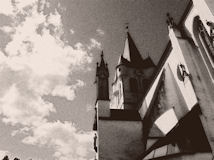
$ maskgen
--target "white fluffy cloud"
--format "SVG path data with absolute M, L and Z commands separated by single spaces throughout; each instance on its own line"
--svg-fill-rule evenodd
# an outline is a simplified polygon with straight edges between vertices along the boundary
M 88 46 L 89 51 L 90 50 L 94 48 L 102 49 L 101 48 L 101 43 L 96 40 L 97 39 L 91 38 L 90 40 L 90 44 Z
M 74 34 L 76 32 L 72 29 L 70 29 L 70 34 Z
M 83 81 L 79 80 L 78 80 L 76 84 L 70 86 L 68 85 L 59 85 L 55 86 L 55 87 L 52 92 L 51 94 L 54 96 L 64 97 L 68 99 L 66 100 L 70 100 L 72 101 L 75 97 L 75 90 L 80 87 L 83 87 L 85 85 Z
M 4 115 L 3 121 L 6 123 L 10 123 L 14 125 L 16 124 L 20 124 L 29 126 L 33 125 L 37 125 L 45 121 L 45 117 L 49 115 L 49 113 L 55 111 L 52 104 L 43 100 L 40 96 L 35 94 L 36 93 L 31 92 L 31 94 L 29 90 L 21 90 L 23 89 L 20 85 L 19 89 L 15 84 L 13 84 L 0 100 L 1 107 L 0 108 L 0 113 Z
M 48 23 L 53 25 L 56 26 L 61 26 L 61 22 L 62 24 L 61 20 L 61 16 L 55 9 L 55 12 L 54 13 L 50 13 L 50 14 L 47 19 Z
M 75 90 L 80 87 L 84 87 L 84 82 L 79 80 L 74 84 L 68 85 L 69 78 L 73 70 L 81 70 L 87 68 L 87 64 L 91 62 L 92 58 L 84 48 L 88 48 L 79 42 L 73 47 L 64 42 L 61 38 L 63 35 L 63 26 L 61 16 L 56 9 L 53 13 L 46 14 L 40 10 L 46 5 L 46 0 L 18 0 L 8 1 L 4 3 L 0 0 L 0 13 L 8 16 L 15 21 L 7 26 L 2 26 L 0 29 L 10 36 L 11 40 L 6 47 L 0 50 L 0 82 L 2 86 L 0 89 L 0 112 L 4 123 L 23 127 L 11 133 L 11 135 L 22 134 L 26 136 L 23 140 L 23 143 L 27 144 L 51 147 L 56 150 L 54 156 L 60 160 L 68 160 L 66 159 L 81 160 L 86 159 L 91 147 L 91 133 L 83 132 L 78 131 L 72 122 L 49 122 L 47 117 L 52 113 L 56 111 L 54 105 L 50 102 L 46 101 L 43 97 L 47 95 L 58 96 L 71 100 L 75 99 Z M 92 38 L 90 46 L 92 48 L 102 46 L 99 42 Z M 17 13 L 21 18 L 17 20 Z M 3 4 L 5 9 L 1 10 Z
M 9 152 L 5 150 L 0 150 L 0 159 L 3 159 L 7 154 L 8 156 Z
M 37 0 L 12 0 L 14 1 L 11 0 L 13 3 L 15 7 L 15 8 L 22 9 L 28 6 L 31 6 L 37 3 L 39 1 Z
M 6 1 L 1 1 L 0 4 L 0 14 L 3 14 L 8 15 L 13 13 L 13 8 L 11 0 L 4 0 Z
M 39 0 L 2 0 L 0 3 L 0 14 L 11 15 L 12 15 L 16 12 L 22 12 L 24 8 L 28 7 L 29 6 L 35 5 L 38 1 Z
M 92 140 L 93 138 L 91 133 L 83 133 L 79 132 L 73 124 L 69 122 L 64 122 L 64 123 L 57 121 L 58 122 L 45 123 L 40 125 L 40 126 L 33 130 L 33 134 L 23 139 L 23 142 L 27 144 L 48 146 L 54 148 L 55 150 L 54 156 L 60 160 L 80 160 L 87 159 L 88 151 L 89 153 L 91 148 L 92 150 L 92 142 L 88 143 L 90 139 Z
M 99 36 L 103 36 L 105 33 L 103 30 L 98 28 L 96 31 Z

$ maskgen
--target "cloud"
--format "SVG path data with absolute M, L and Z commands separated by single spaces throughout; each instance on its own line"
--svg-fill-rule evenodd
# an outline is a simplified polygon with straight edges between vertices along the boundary
M 0 150 L 0 159 L 2 159 L 7 155 L 9 154 L 9 151 L 4 150 Z
M 52 29 L 50 30 L 53 31 L 52 33 L 56 34 L 60 37 L 64 32 L 63 33 L 63 28 L 61 16 L 57 10 L 55 10 L 54 13 L 50 13 L 47 17 L 46 19 L 47 21 L 48 26 Z
M 0 1 L 0 14 L 9 15 L 7 16 L 12 15 L 18 12 L 23 12 L 25 8 L 36 4 L 39 1 L 37 0 L 3 0 L 5 1 Z
M 89 47 L 79 42 L 73 47 L 61 39 L 64 33 L 63 30 L 62 18 L 57 9 L 52 12 L 46 14 L 41 10 L 45 8 L 46 1 L 36 0 L 15 0 L 6 4 L 8 9 L 3 12 L 13 19 L 13 23 L 9 25 L 0 28 L 3 31 L 12 39 L 5 47 L 0 49 L 0 82 L 2 86 L 0 89 L 0 114 L 4 123 L 20 127 L 11 133 L 12 137 L 21 134 L 27 137 L 23 138 L 23 143 L 27 144 L 43 146 L 49 147 L 55 150 L 54 156 L 60 160 L 68 160 L 66 159 L 80 160 L 87 159 L 91 146 L 92 133 L 88 132 L 78 131 L 76 125 L 71 122 L 60 122 L 62 121 L 50 122 L 47 117 L 52 113 L 56 111 L 54 104 L 42 98 L 47 95 L 52 96 L 59 96 L 71 100 L 75 99 L 77 89 L 85 85 L 83 81 L 78 80 L 73 84 L 69 84 L 72 73 L 75 70 L 83 71 L 92 60 L 90 55 L 85 48 Z M 90 48 L 98 48 L 102 45 L 94 39 L 91 39 Z
M 101 29 L 98 28 L 96 31 L 98 35 L 102 37 L 103 35 L 104 37 L 105 32 Z
M 11 1 L 12 0 L 7 0 L 5 1 L 0 1 L 0 14 L 2 14 L 9 15 L 13 13 L 13 7 Z
M 61 16 L 56 9 L 54 13 L 50 13 L 50 14 L 47 18 L 47 20 L 48 24 L 52 24 L 52 25 L 60 27 L 58 26 L 62 26 L 61 17 Z
M 71 34 L 74 34 L 76 32 L 72 29 L 69 30 Z
M 68 100 L 72 101 L 75 97 L 75 90 L 80 87 L 83 87 L 85 85 L 83 81 L 79 80 L 78 79 L 77 83 L 71 86 L 65 85 L 59 85 L 55 86 L 55 87 L 52 92 L 51 94 L 54 96 L 64 97 Z
M 101 49 L 101 43 L 96 40 L 97 39 L 91 38 L 90 40 L 90 44 L 88 46 L 89 51 L 90 50 L 95 48 L 100 49 Z
M 4 26 L 0 28 L 0 30 L 1 30 L 6 33 L 10 33 L 14 32 L 13 28 L 9 26 Z
M 54 96 L 64 97 L 68 100 L 72 101 L 75 97 L 75 93 L 70 86 L 66 85 L 59 85 L 55 86 L 55 87 L 51 94 Z
M 21 90 L 24 89 L 22 86 L 17 87 L 14 83 L 5 93 L 3 97 L 0 100 L 1 107 L 0 108 L 0 113 L 4 115 L 3 121 L 6 123 L 9 123 L 13 125 L 20 124 L 28 126 L 40 124 L 40 123 L 45 122 L 44 118 L 50 114 L 50 112 L 54 112 L 55 110 L 52 104 L 43 100 L 40 96 L 34 93 L 29 90 Z
M 31 130 L 27 127 L 23 127 L 23 128 L 17 130 L 13 130 L 11 133 L 11 136 L 15 136 L 19 134 L 29 135 L 28 134 L 28 132 Z
M 61 160 L 78 160 L 87 159 L 88 153 L 89 155 L 90 147 L 92 150 L 92 144 L 93 134 L 91 133 L 77 131 L 76 127 L 72 123 L 68 122 L 63 123 L 59 121 L 55 122 L 51 122 L 42 124 L 40 126 L 33 130 L 33 134 L 23 139 L 23 142 L 27 144 L 38 145 L 46 146 L 54 148 L 55 150 L 54 156 L 58 159 Z
M 11 0 L 13 4 L 14 8 L 18 9 L 19 11 L 24 9 L 25 8 L 29 6 L 36 5 L 34 4 L 38 3 L 38 0 L 29 0 L 31 1 L 27 0 Z

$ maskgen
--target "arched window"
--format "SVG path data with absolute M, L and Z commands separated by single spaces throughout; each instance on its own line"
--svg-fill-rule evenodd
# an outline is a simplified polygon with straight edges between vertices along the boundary
M 212 38 L 209 35 L 206 29 L 199 16 L 198 16 L 194 18 L 193 25 L 193 30 L 194 36 L 200 50 L 200 52 L 209 74 L 212 80 L 214 80 L 214 47 L 212 42 Z
M 209 59 L 212 63 L 213 69 L 214 67 L 214 63 L 213 65 L 214 59 L 214 49 L 212 41 L 212 39 L 207 32 L 206 29 L 200 19 L 198 17 L 198 29 L 200 38 L 204 47 L 209 58 Z
M 137 92 L 138 91 L 138 87 L 137 80 L 134 78 L 130 78 L 130 91 L 133 92 Z

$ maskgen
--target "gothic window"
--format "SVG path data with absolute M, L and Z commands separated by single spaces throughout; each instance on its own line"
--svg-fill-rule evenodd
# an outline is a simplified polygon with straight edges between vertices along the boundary
M 208 33 L 206 29 L 199 16 L 198 16 L 194 18 L 193 25 L 193 31 L 196 42 L 199 48 L 199 51 L 202 57 L 208 72 L 211 79 L 214 80 L 214 47 L 212 41 L 212 39 Z
M 214 62 L 214 49 L 212 41 L 212 39 L 207 32 L 203 24 L 199 18 L 198 22 L 198 26 L 199 34 L 202 44 L 203 45 L 208 56 L 210 61 L 211 61 L 213 68 L 214 66 L 213 67 L 214 63 L 213 65 Z
M 134 78 L 130 78 L 130 91 L 133 92 L 137 92 L 138 88 L 137 80 Z

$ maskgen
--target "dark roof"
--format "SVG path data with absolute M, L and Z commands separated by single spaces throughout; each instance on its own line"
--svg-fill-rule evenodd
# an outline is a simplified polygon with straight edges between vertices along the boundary
M 148 57 L 144 60 L 142 60 L 140 64 L 136 63 L 131 62 L 133 63 L 131 63 L 126 59 L 122 56 L 121 55 L 120 61 L 118 65 L 118 66 L 121 65 L 125 65 L 129 67 L 137 68 L 141 68 L 146 69 L 146 68 L 155 67 L 155 65 L 150 57 Z
M 153 67 L 155 67 L 155 65 L 150 56 L 146 58 L 143 62 L 143 64 L 144 68 Z
M 126 121 L 141 121 L 141 118 L 139 112 L 136 110 L 130 110 L 114 109 L 110 109 L 110 117 L 99 117 L 99 119 L 104 120 L 111 120 Z
M 162 146 L 172 143 L 177 143 L 181 151 L 200 152 L 208 152 L 212 151 L 209 144 L 205 133 L 201 122 L 199 116 L 201 113 L 200 107 L 197 103 L 188 114 L 187 113 L 184 117 L 180 119 L 175 127 L 163 138 L 161 138 L 156 142 L 147 150 L 143 153 L 143 157 L 142 158 L 146 157 L 151 151 L 156 149 Z
M 119 60 L 118 65 L 122 65 L 122 64 L 126 65 L 130 67 L 139 68 L 146 68 L 153 67 L 155 66 L 151 58 L 149 57 L 144 60 L 141 56 L 141 55 L 128 31 L 127 33 L 127 37 L 125 42 L 124 51 Z
M 143 60 L 138 49 L 137 48 L 130 34 L 129 33 L 128 31 L 127 34 L 127 38 L 129 47 L 129 51 L 130 55 L 129 54 L 130 58 L 130 62 L 136 65 L 137 66 L 142 64 Z

